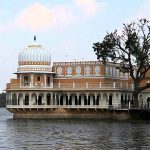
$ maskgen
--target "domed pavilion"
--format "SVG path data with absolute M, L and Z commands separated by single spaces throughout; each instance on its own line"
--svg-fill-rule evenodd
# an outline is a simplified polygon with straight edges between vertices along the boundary
M 34 37 L 34 43 L 29 45 L 25 48 L 20 51 L 18 58 L 18 65 L 17 73 L 15 73 L 19 76 L 20 80 L 20 85 L 27 86 L 25 85 L 35 86 L 39 86 L 37 85 L 44 86 L 48 86 L 52 88 L 53 86 L 53 76 L 54 72 L 52 72 L 51 60 L 51 56 L 48 50 L 47 50 L 40 45 L 41 44 L 36 43 L 36 37 Z

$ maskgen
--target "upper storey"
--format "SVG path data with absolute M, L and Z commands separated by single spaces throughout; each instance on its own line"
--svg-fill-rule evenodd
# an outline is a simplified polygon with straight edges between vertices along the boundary
M 53 64 L 53 68 L 54 72 L 58 75 L 55 77 L 62 78 L 97 78 L 105 79 L 103 78 L 118 79 L 123 79 L 128 80 L 128 75 L 127 73 L 123 73 L 118 70 L 120 69 L 116 69 L 119 67 L 119 64 L 108 63 L 105 65 L 101 64 L 103 63 L 99 61 L 82 61 L 78 62 L 54 62 Z
M 32 73 L 30 72 L 39 73 L 48 73 L 52 72 L 51 61 L 51 57 L 49 52 L 39 44 L 36 41 L 36 37 L 34 37 L 34 43 L 29 45 L 25 48 L 20 51 L 18 58 L 18 64 L 19 66 L 17 70 L 17 73 Z

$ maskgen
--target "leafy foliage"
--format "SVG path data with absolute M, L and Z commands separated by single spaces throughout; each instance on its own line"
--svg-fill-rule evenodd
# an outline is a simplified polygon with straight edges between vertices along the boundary
M 145 75 L 150 68 L 150 28 L 149 21 L 145 19 L 141 19 L 136 22 L 132 22 L 129 24 L 123 24 L 123 29 L 120 35 L 117 30 L 111 33 L 107 33 L 102 42 L 98 42 L 93 44 L 93 48 L 98 60 L 102 61 L 104 64 L 108 61 L 110 61 L 116 63 L 120 63 L 120 71 L 129 73 L 133 80 L 134 84 L 134 93 L 138 93 L 145 89 L 149 87 L 150 85 L 146 85 L 143 87 L 139 86 L 140 82 L 144 79 Z

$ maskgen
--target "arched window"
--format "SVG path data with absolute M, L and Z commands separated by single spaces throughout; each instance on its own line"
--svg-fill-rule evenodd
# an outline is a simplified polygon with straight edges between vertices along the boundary
M 17 95 L 14 93 L 12 96 L 12 105 L 17 105 Z
M 106 75 L 109 75 L 109 67 L 107 65 L 105 69 Z
M 99 75 L 100 73 L 100 66 L 95 66 L 94 71 L 95 71 L 95 75 Z

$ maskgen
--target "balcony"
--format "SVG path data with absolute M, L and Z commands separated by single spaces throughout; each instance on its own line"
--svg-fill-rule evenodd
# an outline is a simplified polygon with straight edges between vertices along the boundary
M 95 83 L 91 83 L 91 82 L 89 83 L 87 82 L 83 84 L 81 84 L 73 82 L 74 83 L 56 83 L 52 85 L 46 85 L 40 84 L 42 85 L 32 84 L 21 85 L 19 84 L 10 84 L 10 88 L 7 88 L 7 90 L 70 90 L 68 91 L 73 90 L 107 90 L 105 89 L 110 90 L 131 90 L 133 89 L 133 85 L 131 83 L 130 85 L 126 83 L 125 84 L 113 82 L 101 83 L 103 82 Z

